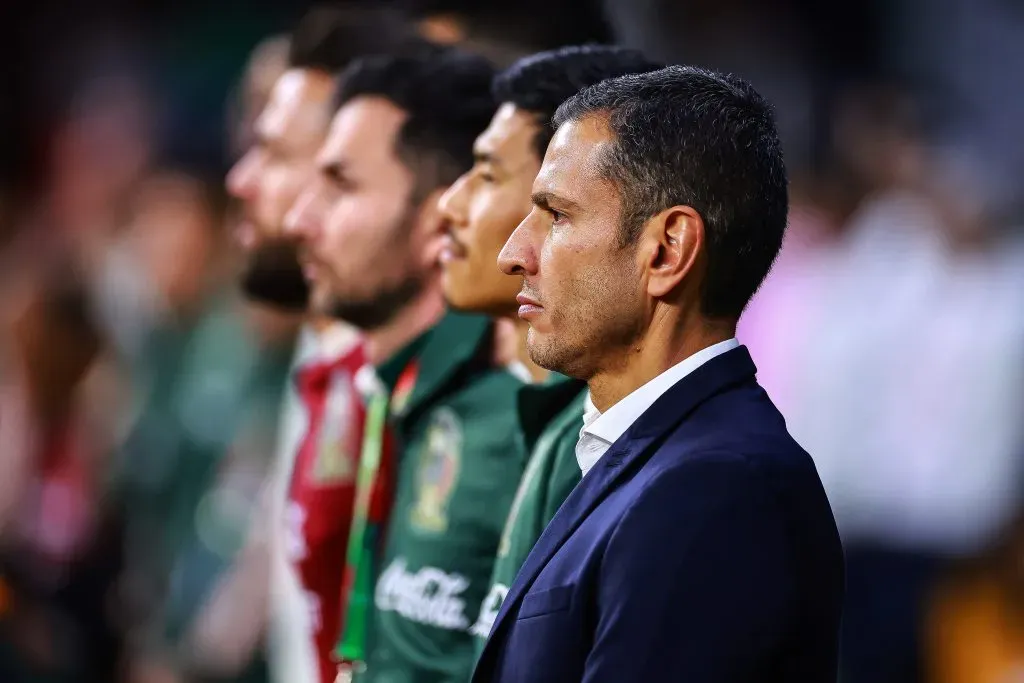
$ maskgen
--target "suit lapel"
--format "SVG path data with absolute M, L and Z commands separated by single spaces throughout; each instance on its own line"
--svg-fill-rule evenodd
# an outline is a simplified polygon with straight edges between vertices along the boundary
M 699 405 L 712 396 L 730 387 L 753 379 L 756 369 L 745 347 L 741 346 L 714 358 L 698 368 L 667 391 L 619 438 L 564 502 L 535 545 L 512 585 L 495 620 L 485 651 L 489 650 L 499 631 L 541 571 L 583 521 L 616 486 L 617 482 L 646 461 L 646 456 L 658 445 Z

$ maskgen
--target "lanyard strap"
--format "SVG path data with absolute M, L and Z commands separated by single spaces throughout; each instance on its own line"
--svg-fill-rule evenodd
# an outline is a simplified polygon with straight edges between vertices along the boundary
M 370 510 L 383 452 L 384 436 L 391 399 L 386 391 L 378 391 L 370 398 L 368 407 L 358 471 L 353 519 L 348 544 L 343 582 L 347 595 L 342 637 L 334 653 L 344 668 L 357 672 L 361 671 L 366 660 L 366 644 L 373 590 L 375 556 L 381 531 L 380 520 L 370 519 Z M 410 386 L 415 383 L 419 365 L 414 360 L 404 370 L 398 381 L 397 386 Z

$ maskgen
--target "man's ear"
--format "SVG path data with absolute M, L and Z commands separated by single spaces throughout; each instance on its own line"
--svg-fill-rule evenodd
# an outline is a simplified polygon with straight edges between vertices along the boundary
M 423 245 L 422 252 L 423 261 L 429 268 L 438 264 L 444 245 L 444 238 L 447 232 L 445 220 L 439 208 L 439 200 L 448 187 L 442 187 L 434 190 L 422 201 L 418 210 L 414 229 L 414 233 L 418 242 Z
M 643 235 L 648 248 L 646 256 L 647 282 L 648 293 L 654 297 L 664 297 L 677 288 L 694 269 L 699 255 L 704 248 L 705 236 L 703 219 L 692 207 L 683 205 L 668 208 L 647 221 Z

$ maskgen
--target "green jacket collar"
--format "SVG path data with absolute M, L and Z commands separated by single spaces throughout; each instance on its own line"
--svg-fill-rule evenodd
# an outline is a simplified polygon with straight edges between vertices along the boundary
M 586 389 L 586 383 L 553 372 L 543 383 L 523 386 L 519 391 L 517 397 L 517 410 L 520 428 L 525 445 L 529 452 L 553 417 L 563 410 Z
M 377 373 L 383 383 L 393 392 L 400 376 L 409 363 L 415 358 L 418 363 L 418 372 L 413 389 L 396 413 L 398 419 L 403 422 L 418 412 L 456 381 L 489 364 L 492 326 L 488 317 L 449 312 L 433 327 L 377 368 Z
M 375 371 L 378 378 L 390 394 L 394 392 L 396 385 L 402 373 L 413 358 L 417 356 L 424 345 L 431 331 L 427 330 L 396 353 L 383 363 L 376 367 Z

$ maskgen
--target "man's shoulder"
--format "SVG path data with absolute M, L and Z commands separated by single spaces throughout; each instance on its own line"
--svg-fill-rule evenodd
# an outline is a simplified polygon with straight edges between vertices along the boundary
M 710 398 L 672 428 L 660 447 L 658 460 L 666 460 L 666 467 L 674 463 L 682 465 L 690 461 L 714 461 L 731 463 L 739 471 L 745 469 L 762 473 L 776 468 L 815 469 L 811 457 L 790 435 L 784 418 L 761 387 L 753 380 Z
M 796 505 L 812 505 L 830 509 L 814 461 L 785 430 L 750 431 L 737 424 L 736 429 L 695 434 L 685 428 L 676 429 L 651 456 L 638 475 L 642 487 L 655 486 L 682 489 L 699 488 L 705 490 L 720 488 L 719 496 L 730 499 L 756 492 L 786 507 Z
M 636 515 L 679 514 L 711 520 L 722 514 L 745 510 L 753 516 L 774 519 L 772 527 L 801 546 L 807 543 L 821 547 L 839 547 L 838 535 L 832 510 L 812 459 L 787 432 L 780 416 L 778 423 L 766 412 L 762 417 L 745 423 L 738 421 L 731 429 L 691 430 L 684 424 L 675 429 L 638 472 L 631 483 L 631 507 Z
M 777 469 L 758 461 L 763 454 L 724 449 L 688 451 L 684 457 L 658 458 L 666 454 L 674 456 L 672 445 L 666 445 L 618 491 L 618 504 L 612 503 L 603 519 L 610 549 L 605 554 L 628 555 L 656 547 L 665 558 L 683 556 L 726 539 L 735 544 L 771 545 L 779 554 L 780 561 L 791 567 L 806 566 L 826 567 L 831 571 L 841 563 L 841 547 L 833 515 L 824 493 L 816 479 L 780 475 Z
M 755 454 L 714 443 L 696 444 L 671 437 L 654 452 L 630 483 L 634 499 L 656 497 L 670 503 L 676 495 L 681 495 L 690 490 L 700 490 L 700 498 L 707 498 L 709 502 L 720 501 L 726 498 L 742 498 L 749 490 L 763 487 L 762 470 L 754 464 Z M 688 506 L 692 502 L 692 498 L 687 501 Z

